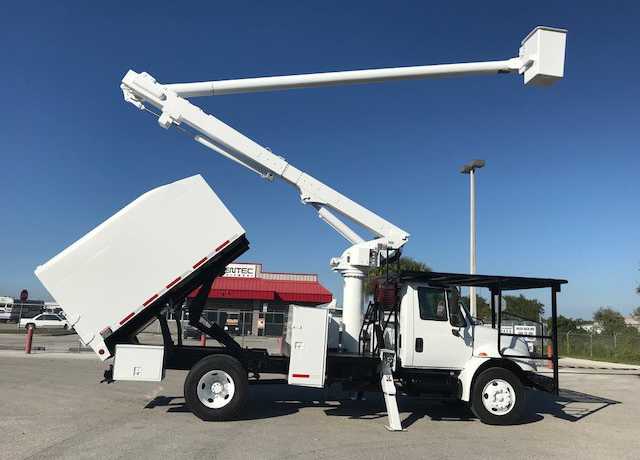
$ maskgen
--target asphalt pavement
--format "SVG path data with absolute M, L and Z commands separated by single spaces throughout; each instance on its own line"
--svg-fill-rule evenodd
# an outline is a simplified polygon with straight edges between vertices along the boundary
M 185 372 L 169 371 L 162 383 L 120 382 L 108 385 L 99 383 L 103 366 L 91 353 L 39 353 L 29 356 L 17 351 L 1 351 L 0 356 L 0 430 L 6 441 L 0 451 L 1 459 L 38 458 L 134 458 L 138 459 L 185 458 L 351 459 L 468 458 L 637 458 L 640 451 L 640 402 L 639 398 L 640 370 L 632 367 L 603 370 L 584 368 L 594 362 L 574 362 L 574 367 L 561 375 L 562 393 L 558 398 L 539 392 L 529 393 L 529 415 L 521 425 L 504 427 L 482 425 L 462 404 L 400 398 L 399 403 L 405 432 L 387 432 L 384 405 L 378 394 L 367 394 L 367 401 L 349 401 L 337 388 L 326 394 L 321 390 L 275 385 L 251 386 L 251 407 L 242 420 L 227 422 L 202 422 L 187 411 L 181 394 Z

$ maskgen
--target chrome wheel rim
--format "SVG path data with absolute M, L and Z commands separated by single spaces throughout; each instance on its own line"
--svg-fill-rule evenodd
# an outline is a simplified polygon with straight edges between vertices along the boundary
M 219 409 L 227 405 L 232 400 L 235 393 L 235 385 L 233 380 L 229 374 L 221 370 L 212 370 L 203 375 L 200 379 L 197 388 L 197 394 L 201 403 L 207 407 L 215 409 Z
M 507 381 L 500 379 L 493 379 L 486 384 L 482 392 L 482 403 L 489 413 L 500 416 L 508 414 L 513 408 L 516 402 L 516 397 L 514 389 Z

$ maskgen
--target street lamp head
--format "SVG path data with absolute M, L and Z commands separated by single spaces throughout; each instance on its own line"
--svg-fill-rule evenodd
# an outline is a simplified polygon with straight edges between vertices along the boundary
M 483 160 L 472 160 L 472 161 L 464 165 L 463 166 L 460 171 L 463 174 L 468 174 L 473 170 L 481 168 L 485 166 L 485 161 Z

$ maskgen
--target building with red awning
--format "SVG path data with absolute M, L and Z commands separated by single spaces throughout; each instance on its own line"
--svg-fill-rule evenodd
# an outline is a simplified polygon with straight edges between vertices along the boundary
M 264 272 L 260 263 L 235 263 L 228 266 L 224 275 L 215 279 L 208 296 L 204 313 L 208 320 L 215 322 L 233 335 L 264 335 L 277 336 L 282 334 L 290 304 L 313 306 L 331 303 L 333 295 L 319 282 L 316 274 Z M 188 297 L 193 298 L 198 293 L 197 289 Z

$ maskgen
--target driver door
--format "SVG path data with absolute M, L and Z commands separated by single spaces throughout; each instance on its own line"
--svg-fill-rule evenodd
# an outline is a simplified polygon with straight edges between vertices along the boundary
M 460 311 L 456 296 L 451 291 L 440 288 L 424 286 L 418 286 L 414 289 L 413 302 L 413 367 L 424 368 L 451 369 L 462 369 L 472 354 L 472 348 L 473 344 L 470 323 Z

